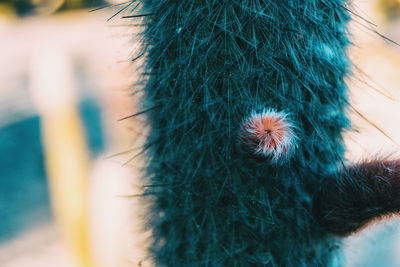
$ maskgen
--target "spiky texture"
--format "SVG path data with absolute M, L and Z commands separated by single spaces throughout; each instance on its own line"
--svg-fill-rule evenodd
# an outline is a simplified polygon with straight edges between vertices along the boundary
M 344 112 L 347 105 L 346 85 L 343 80 L 349 69 L 346 47 L 349 43 L 346 25 L 349 19 L 345 0 L 142 0 L 143 8 L 140 14 L 132 14 L 145 18 L 144 42 L 148 80 L 145 89 L 144 106 L 151 129 L 146 146 L 148 158 L 148 176 L 151 183 L 145 194 L 155 195 L 149 221 L 154 234 L 151 251 L 157 266 L 331 266 L 340 265 L 339 239 L 328 232 L 334 225 L 327 228 L 319 224 L 313 215 L 313 197 L 323 191 L 324 181 L 335 180 L 342 167 L 343 148 L 341 132 L 350 124 Z M 296 126 L 297 145 L 295 153 L 281 165 L 251 157 L 241 149 L 240 134 L 243 121 L 255 111 L 265 108 L 288 113 Z M 332 199 L 321 209 L 315 208 L 320 219 L 336 205 Z

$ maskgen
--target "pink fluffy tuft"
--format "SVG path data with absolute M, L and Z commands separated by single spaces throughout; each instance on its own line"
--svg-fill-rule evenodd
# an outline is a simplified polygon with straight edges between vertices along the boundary
M 274 162 L 288 157 L 295 143 L 295 137 L 292 124 L 288 121 L 286 113 L 280 112 L 276 112 L 275 110 L 269 109 L 259 113 L 254 113 L 244 121 L 241 128 L 240 137 L 242 146 L 253 154 L 269 159 Z

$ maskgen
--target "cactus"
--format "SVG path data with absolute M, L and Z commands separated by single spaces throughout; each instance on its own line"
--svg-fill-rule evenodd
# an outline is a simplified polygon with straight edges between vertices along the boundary
M 142 18 L 145 26 L 143 36 L 146 76 L 143 100 L 143 109 L 150 127 L 145 150 L 148 159 L 147 172 L 148 185 L 145 194 L 153 196 L 148 225 L 152 230 L 152 244 L 149 251 L 157 266 L 340 266 L 343 262 L 340 249 L 341 237 L 353 233 L 375 218 L 398 211 L 400 206 L 399 189 L 400 161 L 377 160 L 348 166 L 343 157 L 344 148 L 341 132 L 351 126 L 345 113 L 348 106 L 347 88 L 343 78 L 349 73 L 350 65 L 346 50 L 350 42 L 347 24 L 350 18 L 348 0 L 183 0 L 141 0 L 142 10 L 128 17 Z

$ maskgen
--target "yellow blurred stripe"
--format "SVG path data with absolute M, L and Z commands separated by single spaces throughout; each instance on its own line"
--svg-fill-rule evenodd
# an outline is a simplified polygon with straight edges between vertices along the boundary
M 33 52 L 31 62 L 31 90 L 34 101 L 40 114 L 41 120 L 42 141 L 44 146 L 47 174 L 51 193 L 51 202 L 56 220 L 75 258 L 76 263 L 70 266 L 83 267 L 92 267 L 89 250 L 88 229 L 88 188 L 89 166 L 89 155 L 85 140 L 84 132 L 77 109 L 77 103 L 75 79 L 73 72 L 73 66 L 70 60 L 70 56 L 56 43 L 43 41 Z
M 42 122 L 42 131 L 45 150 L 46 164 L 48 174 L 52 203 L 54 214 L 64 234 L 74 253 L 77 255 L 79 267 L 91 267 L 88 246 L 88 230 L 87 219 L 88 215 L 87 184 L 89 168 L 89 160 L 82 129 L 77 112 L 71 108 L 63 113 L 56 116 L 44 116 Z

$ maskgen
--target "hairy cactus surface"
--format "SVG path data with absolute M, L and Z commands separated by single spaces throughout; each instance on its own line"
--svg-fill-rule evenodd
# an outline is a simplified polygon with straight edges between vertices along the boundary
M 347 105 L 347 88 L 343 78 L 348 74 L 350 65 L 346 50 L 349 43 L 347 25 L 350 17 L 347 0 L 141 0 L 142 8 L 127 17 L 142 18 L 145 28 L 143 34 L 146 77 L 143 111 L 151 128 L 145 148 L 148 157 L 147 178 L 150 182 L 144 194 L 154 196 L 149 216 L 149 224 L 153 234 L 150 252 L 157 266 L 340 266 L 342 262 L 340 248 L 340 237 L 353 233 L 375 217 L 394 212 L 400 207 L 399 188 L 400 165 L 398 161 L 373 161 L 349 167 L 344 164 L 342 131 L 350 125 L 345 113 Z

